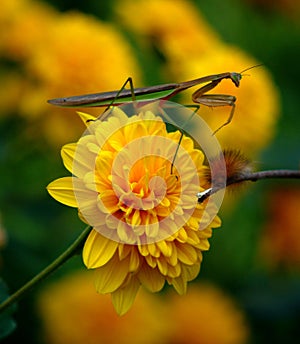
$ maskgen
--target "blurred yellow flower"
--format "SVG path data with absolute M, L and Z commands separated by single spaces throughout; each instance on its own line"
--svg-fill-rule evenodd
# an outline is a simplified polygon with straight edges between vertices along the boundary
M 234 148 L 240 150 L 249 157 L 253 157 L 259 153 L 270 141 L 273 138 L 280 109 L 278 92 L 270 74 L 264 66 L 260 66 L 244 73 L 239 88 L 235 87 L 231 80 L 223 80 L 216 88 L 209 92 L 211 94 L 227 94 L 236 96 L 236 107 L 233 118 L 231 123 L 223 128 L 216 134 L 220 143 L 223 148 Z M 203 55 L 195 55 L 179 65 L 175 63 L 170 63 L 170 68 L 174 77 L 178 81 L 183 81 L 206 75 L 228 72 L 240 72 L 247 68 L 257 65 L 258 62 L 238 48 L 231 46 L 220 44 L 210 51 Z M 214 130 L 218 129 L 228 119 L 231 109 L 229 106 L 210 108 L 202 105 L 198 113 L 208 124 Z M 191 95 L 195 88 L 185 92 L 181 101 L 187 104 L 192 104 Z
M 202 344 L 241 344 L 246 343 L 249 335 L 249 331 L 244 314 L 238 309 L 233 300 L 232 300 L 220 290 L 213 286 L 200 284 L 190 287 L 186 295 L 179 297 L 173 297 L 168 303 L 168 310 L 170 319 L 173 326 L 171 331 L 172 335 L 170 343 L 185 344 L 185 343 Z
M 300 226 L 300 216 L 299 212 L 300 206 L 300 188 L 278 188 L 270 193 L 269 198 L 266 225 L 262 236 L 260 252 L 261 256 L 270 267 L 283 266 L 300 269 L 300 234 L 299 230 Z
M 51 344 L 81 344 L 85 343 L 94 344 L 104 343 L 117 344 L 166 343 L 165 338 L 168 333 L 168 318 L 165 314 L 165 309 L 157 297 L 146 292 L 140 293 L 132 309 L 123 317 L 119 317 L 115 312 L 108 295 L 97 295 L 94 289 L 92 280 L 93 276 L 85 273 L 74 273 L 61 280 L 46 287 L 41 293 L 38 298 L 38 309 L 41 316 L 43 328 L 43 337 L 46 343 Z
M 56 19 L 58 15 L 52 8 L 45 3 L 31 0 L 1 0 L 0 25 L 0 55 L 3 57 L 24 63 L 35 53 L 36 45 L 45 40 L 49 34 L 48 30 L 52 28 L 53 23 Z
M 5 87 L 0 87 L 0 97 L 1 101 L 0 108 L 0 117 L 3 116 L 15 115 L 15 109 L 18 102 L 23 93 L 25 87 L 27 87 L 27 81 L 23 80 L 21 76 L 18 72 L 14 71 L 7 71 L 1 74 L 1 81 Z
M 182 0 L 140 0 L 136 1 L 132 0 L 120 0 L 115 8 L 118 18 L 125 27 L 144 39 L 142 43 L 146 43 L 145 39 L 162 53 L 167 60 L 170 58 L 178 62 L 182 60 L 187 59 L 195 53 L 204 53 L 219 41 L 219 36 L 209 25 L 201 15 L 196 7 L 190 1 Z M 132 16 L 133 12 L 139 20 L 134 20 Z
M 67 177 L 56 180 L 47 187 L 52 197 L 66 205 L 79 208 L 80 217 L 93 227 L 83 249 L 83 259 L 86 266 L 97 271 L 96 289 L 100 293 L 111 293 L 114 306 L 119 314 L 124 314 L 131 306 L 141 284 L 153 293 L 162 289 L 166 281 L 181 294 L 185 293 L 188 280 L 192 280 L 198 275 L 202 258 L 202 252 L 209 249 L 208 239 L 212 234 L 212 228 L 220 227 L 220 220 L 215 215 L 212 203 L 198 205 L 196 195 L 202 189 L 200 177 L 203 173 L 204 154 L 199 150 L 194 148 L 194 142 L 184 135 L 178 150 L 180 132 L 167 132 L 165 123 L 148 109 L 129 118 L 120 108 L 113 108 L 107 121 L 89 121 L 87 132 L 76 144 L 66 145 L 61 152 L 65 166 L 75 177 Z M 88 115 L 82 114 L 83 120 L 87 119 Z M 175 153 L 177 158 L 173 161 Z
M 14 0 L 11 4 L 5 0 L 5 9 L 8 13 L 0 15 L 0 27 L 6 27 L 0 46 L 1 53 L 5 58 L 18 61 L 22 70 L 22 92 L 16 100 L 14 106 L 15 112 L 25 116 L 37 126 L 36 132 L 40 129 L 50 142 L 61 144 L 75 139 L 82 131 L 82 124 L 69 109 L 54 108 L 46 103 L 46 99 L 70 95 L 108 91 L 120 88 L 126 79 L 131 75 L 138 84 L 139 80 L 139 69 L 130 46 L 119 31 L 111 24 L 102 22 L 94 17 L 83 14 L 72 12 L 60 14 L 51 9 L 45 4 L 22 0 L 19 7 Z M 99 109 L 91 109 L 91 113 L 98 115 L 103 111 Z M 3 97 L 9 99 L 13 96 L 9 89 Z
M 82 131 L 82 126 L 77 122 L 70 110 L 56 108 L 54 109 L 44 103 L 46 99 L 61 96 L 107 91 L 120 88 L 128 76 L 132 76 L 135 81 L 139 81 L 139 71 L 131 49 L 119 32 L 110 24 L 101 22 L 92 17 L 77 13 L 68 13 L 60 17 L 53 28 L 46 44 L 42 44 L 32 58 L 28 67 L 30 73 L 36 76 L 41 84 L 37 93 L 34 86 L 27 91 L 27 95 L 23 102 L 23 112 L 29 114 L 35 105 L 34 112 L 46 115 L 50 118 L 43 122 L 46 133 L 50 138 L 55 138 L 59 142 L 65 142 L 79 136 Z M 90 112 L 98 116 L 103 110 L 92 108 Z M 72 137 L 68 135 L 71 128 Z M 68 126 L 68 131 L 64 130 Z

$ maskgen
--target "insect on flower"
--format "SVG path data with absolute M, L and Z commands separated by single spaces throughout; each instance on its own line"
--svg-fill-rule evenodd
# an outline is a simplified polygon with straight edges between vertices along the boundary
M 184 82 L 178 83 L 171 83 L 139 88 L 134 88 L 132 78 L 129 77 L 119 91 L 114 91 L 67 97 L 48 100 L 48 103 L 58 106 L 69 107 L 109 107 L 112 105 L 119 105 L 134 102 L 143 104 L 159 100 L 168 100 L 179 93 L 185 90 L 200 84 L 206 84 L 195 91 L 192 95 L 192 101 L 197 104 L 201 104 L 210 107 L 227 106 L 231 106 L 231 110 L 228 119 L 219 128 L 215 130 L 213 134 L 215 134 L 222 128 L 231 122 L 234 114 L 235 108 L 236 97 L 232 95 L 220 94 L 208 94 L 206 93 L 215 88 L 223 79 L 230 79 L 236 87 L 239 87 L 243 73 L 260 65 L 256 65 L 246 69 L 239 73 L 235 72 L 227 72 L 210 75 Z M 130 89 L 124 88 L 128 84 L 130 85 Z

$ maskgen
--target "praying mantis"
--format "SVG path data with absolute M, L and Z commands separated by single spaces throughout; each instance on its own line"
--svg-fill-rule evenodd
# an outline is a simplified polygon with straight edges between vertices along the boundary
M 210 107 L 227 106 L 231 106 L 231 111 L 226 121 L 219 128 L 214 131 L 213 136 L 222 128 L 227 125 L 232 121 L 235 109 L 236 96 L 224 94 L 206 94 L 213 89 L 224 79 L 230 79 L 236 87 L 239 87 L 243 73 L 250 69 L 257 67 L 258 65 L 246 69 L 239 73 L 235 72 L 226 72 L 218 74 L 213 74 L 188 81 L 179 83 L 169 83 L 146 87 L 138 88 L 134 88 L 132 78 L 129 77 L 119 91 L 114 91 L 59 98 L 48 100 L 48 103 L 58 106 L 69 107 L 109 107 L 112 105 L 119 105 L 134 102 L 143 104 L 159 100 L 167 100 L 185 90 L 200 84 L 206 84 L 195 91 L 192 95 L 192 101 L 196 104 L 201 104 Z M 124 88 L 128 82 L 130 85 L 130 89 Z

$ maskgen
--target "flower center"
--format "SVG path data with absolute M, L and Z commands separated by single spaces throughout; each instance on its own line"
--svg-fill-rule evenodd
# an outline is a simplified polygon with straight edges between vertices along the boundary
M 180 184 L 175 175 L 171 175 L 171 165 L 170 161 L 163 157 L 152 155 L 143 157 L 132 163 L 132 161 L 122 165 L 114 164 L 112 175 L 112 186 L 118 199 L 119 199 L 118 205 L 126 214 L 126 220 L 129 220 L 128 215 L 132 213 L 132 210 L 147 211 L 154 209 L 158 206 L 164 207 L 169 210 L 165 213 L 170 213 L 171 202 L 168 198 L 168 190 L 175 181 L 178 185 L 178 199 L 180 192 Z M 116 173 L 118 176 L 118 184 L 115 185 L 114 170 L 117 169 Z M 122 179 L 120 177 L 119 168 L 123 170 Z

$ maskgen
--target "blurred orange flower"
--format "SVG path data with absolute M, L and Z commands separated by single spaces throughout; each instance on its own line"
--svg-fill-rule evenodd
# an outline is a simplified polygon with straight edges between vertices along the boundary
M 270 267 L 277 267 L 281 265 L 288 267 L 292 267 L 300 268 L 300 215 L 299 211 L 300 207 L 300 188 L 278 188 L 270 193 L 268 205 L 268 215 L 261 242 L 261 247 L 260 254 Z
M 133 307 L 126 315 L 119 317 L 115 312 L 108 295 L 99 295 L 95 293 L 93 286 L 93 276 L 89 274 L 76 272 L 47 286 L 39 295 L 37 301 L 38 311 L 42 320 L 42 336 L 47 344 L 63 344 L 67 343 L 78 344 L 86 343 L 137 344 L 143 343 L 180 344 L 190 343 L 197 344 L 245 344 L 249 338 L 249 328 L 244 314 L 230 297 L 214 286 L 207 284 L 197 284 L 189 288 L 187 295 L 183 296 L 166 294 L 163 299 L 143 291 L 139 294 Z
M 183 344 L 189 343 L 198 344 L 242 344 L 247 342 L 249 334 L 249 329 L 243 312 L 237 307 L 232 299 L 221 291 L 211 285 L 199 284 L 190 287 L 186 295 L 179 297 L 175 296 L 170 299 L 168 303 L 168 315 L 173 325 L 170 343 Z
M 166 343 L 165 339 L 168 334 L 170 326 L 164 305 L 160 302 L 159 298 L 151 294 L 144 292 L 140 293 L 133 307 L 126 315 L 119 317 L 115 312 L 108 295 L 100 295 L 96 293 L 93 284 L 93 274 L 81 273 L 74 273 L 61 280 L 49 285 L 42 291 L 37 300 L 39 313 L 41 317 L 43 326 L 43 336 L 47 344 L 81 344 L 85 343 L 94 344 L 102 343 L 121 344 L 160 343 Z
M 271 12 L 274 11 L 280 12 L 280 14 L 287 15 L 288 17 L 293 19 L 298 25 L 299 23 L 300 9 L 300 3 L 299 1 L 291 0 L 275 0 L 277 1 L 269 0 L 245 0 L 245 2 L 250 3 L 256 6 L 256 7 L 260 7 L 262 10 L 266 11 L 266 10 Z

